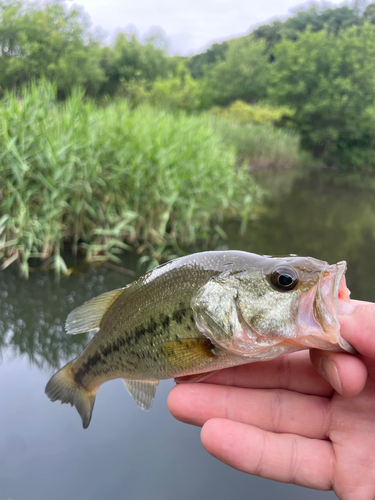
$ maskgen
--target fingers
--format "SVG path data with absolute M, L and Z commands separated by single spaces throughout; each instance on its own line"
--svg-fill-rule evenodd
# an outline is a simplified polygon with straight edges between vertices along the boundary
M 310 354 L 311 362 L 316 369 L 332 386 L 338 393 L 346 397 L 352 397 L 360 394 L 365 386 L 367 378 L 367 368 L 359 357 L 343 353 L 336 353 L 311 349 Z
M 263 362 L 252 363 L 223 370 L 204 381 L 204 383 L 227 385 L 238 387 L 251 388 L 282 388 L 313 395 L 328 396 L 332 395 L 332 388 L 316 371 L 311 364 L 309 357 L 308 350 L 282 356 L 274 360 Z
M 333 475 L 332 467 L 334 462 L 333 458 L 332 444 L 328 441 L 321 441 L 288 434 L 276 434 L 245 424 L 222 419 L 208 420 L 202 429 L 201 435 L 202 443 L 209 453 L 230 466 L 247 473 L 282 482 L 292 483 L 303 486 L 323 490 L 328 490 L 332 489 L 331 479 Z
M 352 301 L 356 306 L 353 312 L 348 315 L 339 317 L 341 328 L 341 335 L 362 355 L 375 360 L 375 304 L 373 303 L 358 301 Z
M 194 425 L 201 426 L 208 420 L 215 418 L 224 418 L 259 427 L 265 430 L 281 433 L 291 433 L 312 438 L 327 439 L 330 429 L 330 399 L 316 396 L 309 396 L 290 391 L 277 389 L 270 389 L 264 390 L 239 388 L 206 384 L 186 384 L 176 386 L 171 392 L 168 398 L 168 406 L 173 416 L 179 420 Z

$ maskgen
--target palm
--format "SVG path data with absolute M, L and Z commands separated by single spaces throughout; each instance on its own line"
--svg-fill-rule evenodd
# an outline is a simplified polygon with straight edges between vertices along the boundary
M 356 320 L 355 315 L 345 326 L 355 333 L 345 336 L 356 348 L 370 357 L 362 358 L 339 353 L 324 353 L 320 351 L 311 351 L 311 361 L 321 371 L 321 359 L 334 359 L 340 377 L 339 388 L 332 370 L 324 364 L 325 373 L 331 384 L 347 397 L 340 396 L 317 372 L 312 365 L 307 351 L 293 354 L 265 363 L 256 363 L 224 370 L 210 378 L 207 383 L 193 384 L 180 384 L 172 390 L 169 399 L 169 407 L 175 417 L 185 422 L 203 427 L 201 436 L 203 444 L 211 454 L 231 466 L 248 473 L 284 482 L 290 482 L 315 489 L 328 490 L 333 489 L 341 500 L 366 500 L 375 498 L 375 362 L 368 358 L 375 359 L 374 325 L 361 333 L 360 340 L 354 338 L 356 329 L 350 322 Z
M 375 412 L 375 363 L 367 361 L 369 376 L 364 390 L 357 396 L 353 398 L 345 398 L 337 394 L 332 397 L 330 405 L 331 424 L 327 434 L 332 443 L 332 449 L 334 460 L 332 483 L 333 489 L 341 499 L 373 499 L 375 492 L 375 422 L 374 418 Z

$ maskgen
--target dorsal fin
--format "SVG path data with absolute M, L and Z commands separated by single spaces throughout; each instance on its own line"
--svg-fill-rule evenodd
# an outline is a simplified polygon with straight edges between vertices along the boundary
M 146 411 L 151 409 L 155 395 L 159 380 L 135 380 L 123 379 L 125 386 L 130 394 L 133 398 L 138 406 L 142 409 Z
M 66 332 L 69 334 L 77 334 L 100 329 L 101 322 L 103 317 L 110 307 L 124 291 L 126 287 L 125 288 L 117 289 L 113 291 L 102 294 L 88 301 L 71 312 L 68 316 L 65 324 Z

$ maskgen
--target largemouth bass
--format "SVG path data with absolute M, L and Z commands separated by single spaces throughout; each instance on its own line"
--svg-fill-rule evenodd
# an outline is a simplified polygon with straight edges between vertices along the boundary
M 80 414 L 84 429 L 89 425 L 97 391 L 104 382 L 122 377 L 126 387 L 141 409 L 150 410 L 159 380 L 179 377 L 183 380 L 199 380 L 220 369 L 255 361 L 272 359 L 282 354 L 310 348 L 338 351 L 354 352 L 353 348 L 340 336 L 338 312 L 348 312 L 351 306 L 345 280 L 346 262 L 332 265 L 310 257 L 271 257 L 236 251 L 198 253 L 171 261 L 154 269 L 126 287 L 103 294 L 87 302 L 70 313 L 66 322 L 67 334 L 76 334 L 89 331 L 98 331 L 84 351 L 55 374 L 46 385 L 46 393 L 51 400 L 74 405 Z

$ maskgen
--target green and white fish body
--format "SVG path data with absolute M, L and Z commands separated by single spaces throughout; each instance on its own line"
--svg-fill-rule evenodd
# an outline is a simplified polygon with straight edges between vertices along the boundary
M 97 391 L 105 381 L 123 377 L 126 387 L 139 406 L 146 410 L 151 407 L 159 380 L 179 377 L 197 381 L 220 369 L 256 361 L 272 359 L 282 354 L 313 347 L 323 349 L 353 352 L 352 348 L 340 335 L 340 327 L 337 319 L 338 309 L 348 310 L 351 306 L 345 280 L 346 262 L 333 265 L 308 257 L 271 257 L 236 251 L 199 253 L 176 259 L 156 268 L 124 288 L 103 294 L 87 302 L 70 313 L 66 322 L 67 333 L 74 334 L 90 331 L 98 331 L 84 351 L 53 376 L 46 386 L 46 393 L 52 401 L 58 400 L 76 406 L 85 428 L 89 425 Z

